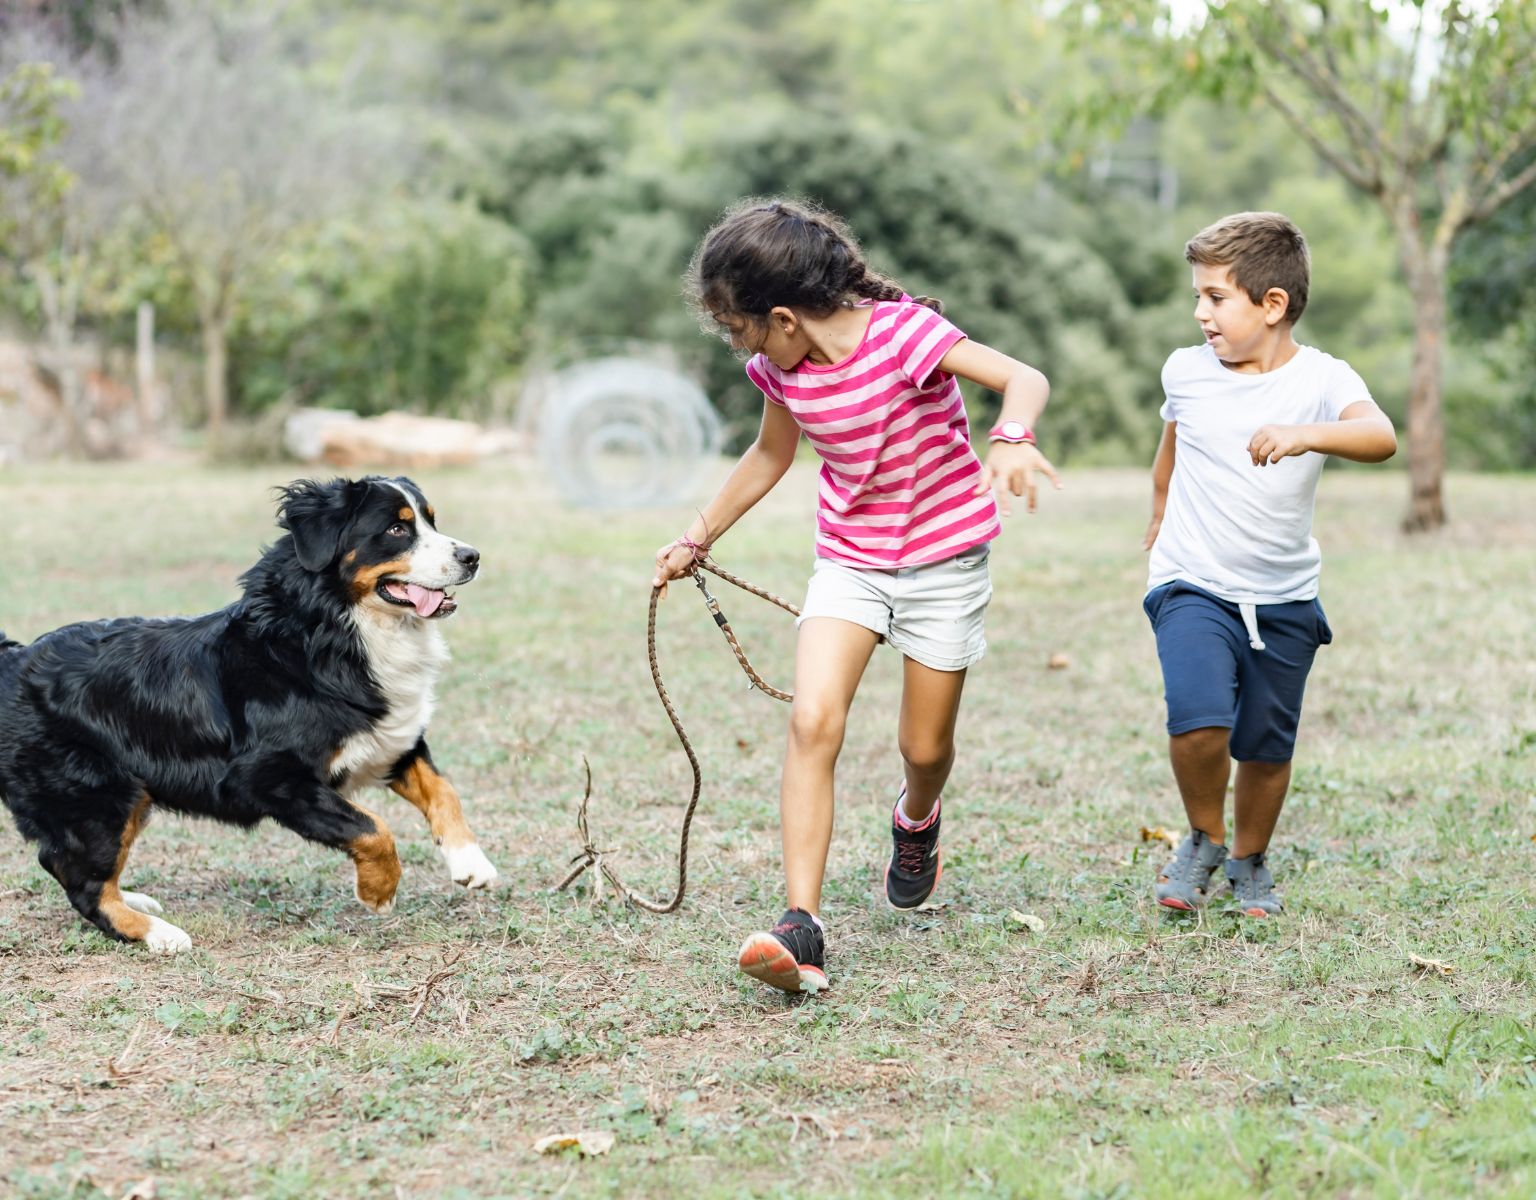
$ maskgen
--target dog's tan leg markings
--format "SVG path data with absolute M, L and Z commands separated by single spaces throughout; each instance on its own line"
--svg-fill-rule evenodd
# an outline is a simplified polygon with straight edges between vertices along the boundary
M 154 915 L 161 908 L 156 902 L 137 893 L 123 893 L 118 883 L 133 843 L 147 822 L 151 801 L 145 794 L 135 805 L 121 835 L 119 850 L 111 876 L 103 885 L 98 902 L 98 910 L 121 936 L 132 941 L 143 941 L 152 952 L 171 954 L 191 948 L 191 939 L 184 931 Z
M 489 887 L 497 876 L 497 871 L 482 852 L 464 819 L 458 794 L 452 785 L 423 759 L 417 758 L 390 787 L 424 814 L 454 881 L 472 889 Z
M 347 851 L 354 864 L 356 876 L 355 894 L 360 902 L 376 913 L 388 913 L 392 908 L 401 873 L 401 867 L 392 833 L 377 815 L 362 807 L 353 805 L 374 823 L 375 831 L 348 842 Z

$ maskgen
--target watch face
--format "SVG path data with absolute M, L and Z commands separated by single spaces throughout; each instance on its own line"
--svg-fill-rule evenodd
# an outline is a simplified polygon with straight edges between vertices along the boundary
M 1026 435 L 1027 431 L 1024 425 L 1017 421 L 1006 421 L 999 426 L 999 431 L 1004 437 L 1017 439 L 1022 438 Z

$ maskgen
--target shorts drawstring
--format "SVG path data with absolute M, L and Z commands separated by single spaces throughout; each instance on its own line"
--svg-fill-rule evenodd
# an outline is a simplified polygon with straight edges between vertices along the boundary
M 1265 645 L 1259 634 L 1257 620 L 1257 606 L 1252 603 L 1239 603 L 1238 608 L 1245 628 L 1248 634 L 1250 647 L 1257 651 L 1265 651 Z

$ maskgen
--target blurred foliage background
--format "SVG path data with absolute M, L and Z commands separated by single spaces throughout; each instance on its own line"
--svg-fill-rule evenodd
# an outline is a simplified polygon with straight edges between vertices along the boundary
M 505 418 L 526 371 L 636 338 L 663 343 L 702 380 L 739 441 L 754 429 L 760 401 L 720 343 L 702 336 L 680 300 L 679 277 L 698 238 L 724 206 L 745 194 L 792 192 L 844 213 L 879 269 L 946 302 L 948 316 L 973 336 L 1045 370 L 1055 391 L 1045 427 L 1054 458 L 1076 465 L 1146 463 L 1158 436 L 1159 368 L 1170 349 L 1197 340 L 1182 244 L 1202 225 L 1234 209 L 1279 208 L 1304 228 L 1314 252 L 1313 299 L 1298 336 L 1352 362 L 1399 421 L 1408 392 L 1414 312 L 1387 220 L 1273 112 L 1206 89 L 1115 123 L 1078 121 L 1083 96 L 1134 68 L 1113 38 L 1088 39 L 1048 0 L 297 0 L 279 5 L 152 0 L 36 0 L 6 6 L 0 62 L 0 175 L 13 212 L 53 214 L 41 231 L 1 222 L 0 324 L 17 340 L 130 349 L 140 304 L 154 303 L 158 344 L 200 366 L 178 377 L 176 406 L 195 425 L 212 405 L 211 358 L 228 389 L 219 402 L 237 422 L 293 404 Z M 1450 466 L 1496 469 L 1536 466 L 1536 200 L 1525 194 L 1456 243 L 1443 383 Z M 969 397 L 984 416 L 995 397 Z

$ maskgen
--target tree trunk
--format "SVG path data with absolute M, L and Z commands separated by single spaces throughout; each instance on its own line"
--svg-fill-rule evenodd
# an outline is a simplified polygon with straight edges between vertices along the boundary
M 221 313 L 204 314 L 202 324 L 204 394 L 207 419 L 207 444 L 210 452 L 216 452 L 222 444 L 227 408 L 227 320 Z
M 1448 252 L 1437 244 L 1424 251 L 1410 279 L 1415 308 L 1415 323 L 1410 390 L 1407 415 L 1407 436 L 1409 451 L 1410 504 L 1402 526 L 1409 532 L 1429 531 L 1443 526 L 1447 520 L 1441 493 L 1445 462 L 1445 432 L 1442 399 L 1442 365 L 1446 320 L 1446 279 Z

